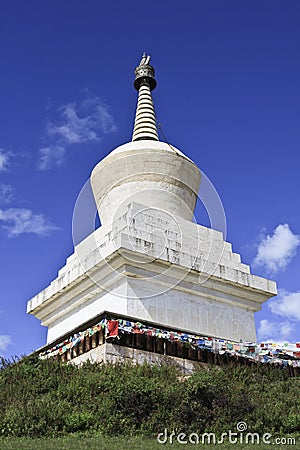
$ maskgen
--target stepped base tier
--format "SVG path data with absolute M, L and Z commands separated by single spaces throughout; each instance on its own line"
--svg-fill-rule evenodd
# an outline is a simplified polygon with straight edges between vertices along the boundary
M 254 312 L 260 310 L 263 302 L 276 294 L 276 286 L 274 282 L 251 274 L 249 266 L 241 263 L 240 256 L 232 251 L 231 244 L 223 240 L 222 233 L 186 220 L 178 216 L 171 216 L 168 212 L 136 203 L 130 203 L 124 212 L 112 222 L 102 226 L 75 247 L 75 253 L 68 258 L 65 266 L 59 271 L 58 276 L 48 287 L 28 302 L 27 312 L 41 320 L 41 324 L 48 327 L 47 343 L 53 342 L 105 311 L 117 315 L 133 317 L 139 320 L 203 335 L 232 340 L 237 342 L 241 340 L 255 342 L 256 338 L 254 319 Z

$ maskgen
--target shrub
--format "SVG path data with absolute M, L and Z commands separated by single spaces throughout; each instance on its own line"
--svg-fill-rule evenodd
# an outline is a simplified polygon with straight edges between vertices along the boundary
M 295 433 L 299 432 L 299 408 L 297 402 L 300 393 L 299 379 L 288 379 L 283 371 L 262 366 L 233 368 L 229 366 L 200 369 L 189 377 L 182 377 L 173 366 L 121 365 L 85 364 L 79 367 L 60 363 L 54 360 L 40 360 L 35 357 L 27 357 L 19 361 L 2 361 L 0 368 L 0 433 L 5 436 L 52 436 L 82 431 L 97 432 L 113 435 L 129 435 L 140 434 L 153 436 L 166 428 L 170 431 L 196 432 L 201 433 L 206 431 L 220 433 L 230 429 L 235 430 L 237 422 L 242 420 L 246 422 L 250 431 L 275 433 L 273 432 Z

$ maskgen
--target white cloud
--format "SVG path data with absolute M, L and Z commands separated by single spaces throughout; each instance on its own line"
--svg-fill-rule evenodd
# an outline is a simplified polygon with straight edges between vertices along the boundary
M 11 152 L 5 150 L 0 148 L 0 171 L 4 171 L 8 169 L 9 164 L 11 156 Z
M 35 234 L 41 236 L 45 236 L 49 235 L 53 231 L 60 229 L 50 221 L 42 214 L 35 214 L 30 210 L 23 208 L 10 208 L 8 209 L 0 209 L 0 224 L 2 221 L 2 227 L 7 233 L 9 237 L 14 237 L 18 236 L 22 234 L 29 233 Z
M 37 166 L 38 170 L 44 170 L 56 167 L 61 166 L 68 146 L 72 145 L 99 141 L 103 134 L 107 134 L 116 131 L 116 126 L 113 118 L 109 111 L 109 109 L 98 97 L 90 98 L 90 97 L 79 103 L 68 103 L 64 105 L 58 110 L 59 116 L 56 121 L 48 121 L 43 134 L 43 138 L 46 143 L 44 147 L 39 150 L 39 160 Z
M 266 338 L 270 338 L 272 337 L 275 330 L 275 324 L 271 322 L 267 319 L 262 319 L 260 322 L 258 330 L 258 334 L 259 340 Z
M 264 319 L 259 322 L 258 335 L 259 341 L 263 339 L 273 341 L 288 340 L 294 331 L 300 320 L 300 292 L 293 292 L 291 293 L 284 290 L 281 290 L 276 298 L 269 301 L 268 306 L 274 316 L 272 316 L 273 320 Z M 280 322 L 276 321 L 276 315 L 284 319 L 284 320 Z
M 288 264 L 295 255 L 300 242 L 300 237 L 291 231 L 288 224 L 279 224 L 274 231 L 272 235 L 268 235 L 262 239 L 258 247 L 258 252 L 253 264 L 262 266 L 269 272 L 275 273 L 280 269 L 284 270 Z
M 118 131 L 114 120 L 111 114 L 110 114 L 108 106 L 103 103 L 97 96 L 93 98 L 89 97 L 83 103 L 83 108 L 87 111 L 91 111 L 90 117 L 93 117 L 95 122 L 96 127 L 100 130 L 105 134 L 107 134 Z
M 60 120 L 56 123 L 48 122 L 46 129 L 46 134 L 51 138 L 57 139 L 59 143 L 67 145 L 84 143 L 99 140 L 102 133 L 107 134 L 116 131 L 116 126 L 113 118 L 109 112 L 108 107 L 100 101 L 98 97 L 86 100 L 79 105 L 75 103 L 68 103 L 60 108 Z
M 0 351 L 5 351 L 7 348 L 12 342 L 11 337 L 7 335 L 0 335 Z
M 258 341 L 264 340 L 271 341 L 275 342 L 276 341 L 288 340 L 294 330 L 294 324 L 287 320 L 279 323 L 275 322 L 272 322 L 267 319 L 261 319 L 258 330 Z
M 62 165 L 63 159 L 65 154 L 65 150 L 63 147 L 57 146 L 53 146 L 49 145 L 51 146 L 41 148 L 39 151 L 40 155 L 40 159 L 38 163 L 38 169 L 41 170 L 45 170 Z
M 13 194 L 14 190 L 12 186 L 7 184 L 0 184 L 0 203 L 4 203 L 7 204 L 11 202 L 13 200 L 14 196 Z
M 279 296 L 275 299 L 269 302 L 269 307 L 273 313 L 291 320 L 295 320 L 300 321 L 300 292 L 294 292 L 290 293 L 285 291 L 280 291 Z
M 290 321 L 286 320 L 287 321 L 282 322 L 279 324 L 279 328 L 280 334 L 283 339 L 285 339 L 289 338 L 289 337 L 294 330 L 295 327 L 294 326 Z

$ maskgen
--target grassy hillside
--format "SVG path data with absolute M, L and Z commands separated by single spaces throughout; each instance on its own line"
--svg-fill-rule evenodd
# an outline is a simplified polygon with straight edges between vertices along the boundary
M 34 357 L 30 357 L 12 365 L 3 360 L 0 372 L 0 436 L 31 437 L 60 436 L 76 432 L 88 432 L 106 436 L 126 436 L 143 435 L 153 438 L 166 428 L 170 431 L 192 433 L 214 432 L 220 434 L 230 429 L 235 430 L 237 422 L 244 421 L 251 432 L 289 435 L 300 432 L 300 413 L 299 409 L 300 379 L 288 378 L 284 371 L 269 368 L 265 366 L 232 368 L 228 366 L 203 369 L 196 372 L 189 378 L 182 377 L 171 365 L 163 367 L 86 364 L 80 367 L 64 365 L 53 360 L 45 360 L 41 361 Z

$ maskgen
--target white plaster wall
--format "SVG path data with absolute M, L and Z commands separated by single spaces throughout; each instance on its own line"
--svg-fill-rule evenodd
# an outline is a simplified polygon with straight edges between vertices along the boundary
M 145 320 L 156 323 L 179 329 L 186 330 L 204 335 L 217 337 L 237 341 L 241 339 L 245 341 L 256 341 L 256 335 L 253 311 L 223 302 L 219 302 L 206 298 L 202 295 L 198 295 L 192 294 L 186 291 L 181 291 L 174 288 L 163 293 L 161 287 L 153 282 L 144 279 L 142 283 L 136 279 L 128 278 L 128 315 L 134 317 L 139 317 L 141 321 Z
M 47 343 L 49 343 L 55 340 L 69 331 L 74 329 L 84 323 L 97 316 L 107 310 L 113 313 L 125 315 L 127 314 L 127 284 L 125 278 L 119 286 L 115 286 L 111 291 L 96 295 L 92 298 L 84 302 L 79 304 L 70 311 L 63 315 L 56 318 L 54 313 L 51 318 L 51 322 L 48 324 Z

